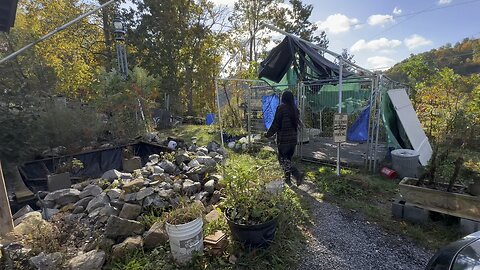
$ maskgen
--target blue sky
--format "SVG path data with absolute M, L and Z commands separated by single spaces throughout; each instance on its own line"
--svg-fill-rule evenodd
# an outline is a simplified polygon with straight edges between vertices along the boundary
M 312 4 L 314 8 L 311 18 L 320 28 L 325 30 L 330 41 L 329 49 L 336 52 L 340 52 L 342 48 L 347 48 L 355 57 L 357 64 L 370 69 L 385 69 L 408 57 L 411 53 L 415 54 L 439 47 L 448 43 L 454 44 L 466 37 L 475 38 L 480 38 L 480 0 L 396 0 L 392 1 L 382 0 L 304 0 L 304 3 Z M 232 5 L 233 0 L 213 0 L 218 4 Z

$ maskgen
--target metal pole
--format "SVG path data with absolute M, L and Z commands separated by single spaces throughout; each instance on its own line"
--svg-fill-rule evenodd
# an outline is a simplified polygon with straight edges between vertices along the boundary
M 383 75 L 380 75 L 380 80 L 378 89 L 379 91 L 379 100 L 378 111 L 376 121 L 376 126 L 377 126 L 375 142 L 374 149 L 374 161 L 373 172 L 376 172 L 377 162 L 378 143 L 378 139 L 379 135 L 381 113 L 382 103 L 383 94 L 382 93 L 381 88 L 383 84 Z
M 339 91 L 338 95 L 339 99 L 338 106 L 338 112 L 339 114 L 342 113 L 342 97 L 343 85 L 342 87 L 343 81 L 343 59 L 340 55 L 339 60 Z M 340 152 L 341 142 L 337 143 L 337 165 L 336 172 L 337 176 L 340 176 Z
M 369 113 L 369 117 L 367 133 L 367 149 L 366 153 L 365 160 L 364 164 L 366 169 L 369 170 L 369 159 L 371 142 L 370 141 L 371 130 L 372 124 L 371 125 L 372 119 L 372 109 L 374 108 L 373 106 L 374 86 L 374 79 L 372 79 L 371 84 L 371 91 L 369 103 L 370 108 Z
M 223 130 L 222 124 L 221 113 L 220 101 L 218 91 L 218 82 L 216 78 L 215 81 L 215 91 L 217 103 L 217 111 L 219 124 L 220 128 L 220 132 L 221 142 L 222 147 L 224 147 Z
M 32 47 L 41 42 L 49 38 L 59 32 L 65 29 L 79 21 L 87 17 L 101 9 L 113 3 L 118 0 L 110 0 L 102 5 L 90 11 L 63 25 L 48 33 L 39 39 L 25 46 L 13 53 L 0 60 L 0 64 L 1 64 L 13 58 Z
M 301 82 L 297 82 L 297 96 L 299 111 L 300 113 L 299 118 L 302 124 L 301 126 L 300 124 L 300 130 L 299 135 L 300 133 L 300 139 L 299 148 L 297 152 L 297 157 L 303 158 L 303 140 L 305 133 L 305 123 L 304 114 L 305 116 L 304 109 L 305 109 L 303 95 L 304 97 L 304 90 Z

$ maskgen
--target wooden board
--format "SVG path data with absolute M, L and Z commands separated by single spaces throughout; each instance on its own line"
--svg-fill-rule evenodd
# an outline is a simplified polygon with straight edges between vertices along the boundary
M 7 193 L 5 182 L 1 165 L 1 161 L 0 164 L 0 236 L 8 233 L 13 230 L 14 226 Z
M 436 190 L 412 185 L 412 181 L 416 181 L 409 178 L 405 178 L 400 182 L 399 187 L 400 193 L 405 201 L 410 204 L 425 209 L 471 220 L 480 221 L 480 196 L 474 196 Z
M 432 155 L 433 151 L 428 139 L 423 129 L 415 111 L 411 102 L 405 90 L 406 89 L 396 89 L 394 90 L 389 90 L 388 94 L 397 114 L 398 117 L 401 123 L 404 128 L 410 142 L 415 151 L 419 152 L 419 160 L 422 165 L 426 166 Z

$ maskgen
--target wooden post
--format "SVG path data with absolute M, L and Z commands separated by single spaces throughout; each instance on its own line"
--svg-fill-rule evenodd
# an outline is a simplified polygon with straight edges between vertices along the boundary
M 0 236 L 4 235 L 12 231 L 14 227 L 13 221 L 8 198 L 5 182 L 1 165 L 1 162 L 0 164 Z

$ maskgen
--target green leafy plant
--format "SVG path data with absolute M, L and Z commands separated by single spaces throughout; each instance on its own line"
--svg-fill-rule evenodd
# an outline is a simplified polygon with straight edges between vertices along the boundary
M 165 220 L 168 224 L 177 225 L 184 224 L 192 221 L 202 216 L 203 211 L 204 207 L 198 203 L 188 203 L 182 200 L 178 206 L 178 207 L 168 212 L 165 212 L 165 217 L 164 215 Z
M 224 168 L 224 181 L 226 198 L 224 204 L 226 210 L 226 214 L 229 219 L 238 224 L 248 225 L 252 225 L 264 223 L 277 217 L 280 213 L 279 206 L 279 196 L 267 192 L 265 187 L 267 182 L 260 175 L 260 171 L 265 168 L 259 165 L 254 165 L 253 158 L 246 155 L 240 155 L 231 159 Z
M 68 172 L 73 173 L 83 168 L 84 166 L 82 161 L 75 158 L 73 158 L 73 159 L 59 163 L 54 172 L 58 174 Z

